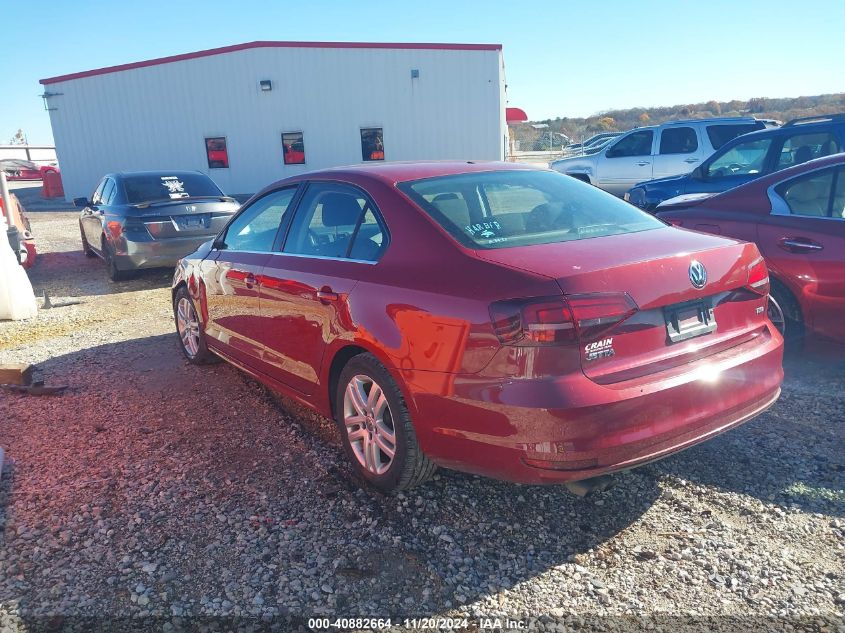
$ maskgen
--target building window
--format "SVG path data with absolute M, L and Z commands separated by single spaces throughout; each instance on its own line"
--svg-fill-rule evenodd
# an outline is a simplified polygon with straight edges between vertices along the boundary
M 303 137 L 303 132 L 291 132 L 282 134 L 283 156 L 284 164 L 288 165 L 305 164 L 305 157 Z
M 365 161 L 377 161 L 384 160 L 383 128 L 361 128 L 362 159 Z
M 205 139 L 207 158 L 209 168 L 228 168 L 229 164 L 226 141 L 226 137 L 214 137 Z

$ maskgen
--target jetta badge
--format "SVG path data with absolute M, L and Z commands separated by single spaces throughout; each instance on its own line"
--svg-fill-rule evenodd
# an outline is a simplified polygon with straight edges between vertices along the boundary
M 700 262 L 693 260 L 690 264 L 688 273 L 691 284 L 696 288 L 700 289 L 704 287 L 707 281 L 707 273 L 705 267 Z

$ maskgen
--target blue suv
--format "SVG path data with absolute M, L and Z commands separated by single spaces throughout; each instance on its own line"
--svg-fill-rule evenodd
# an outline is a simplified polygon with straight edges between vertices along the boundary
M 723 146 L 690 173 L 638 183 L 624 194 L 625 200 L 647 211 L 653 211 L 661 202 L 680 195 L 699 193 L 719 193 L 749 182 L 761 176 L 816 158 L 843 151 L 845 144 L 845 114 L 834 114 L 792 120 L 780 127 L 756 131 L 737 137 Z

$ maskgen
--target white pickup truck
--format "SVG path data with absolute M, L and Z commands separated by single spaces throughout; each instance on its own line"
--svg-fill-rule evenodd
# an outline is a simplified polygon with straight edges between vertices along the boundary
M 725 143 L 740 135 L 766 127 L 767 123 L 750 117 L 687 120 L 667 122 L 660 125 L 637 128 L 619 136 L 597 153 L 561 159 L 550 163 L 549 168 L 588 182 L 620 197 L 635 184 L 653 179 L 688 173 Z

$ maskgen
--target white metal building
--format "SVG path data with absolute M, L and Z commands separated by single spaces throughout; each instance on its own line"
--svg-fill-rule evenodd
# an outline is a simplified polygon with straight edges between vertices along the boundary
M 303 171 L 370 160 L 475 159 L 502 160 L 507 143 L 504 70 L 501 45 L 282 42 L 262 41 L 42 79 L 67 199 L 89 195 L 103 174 L 116 171 L 192 169 L 209 173 L 227 194 L 251 193 L 276 180 Z

